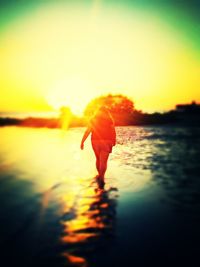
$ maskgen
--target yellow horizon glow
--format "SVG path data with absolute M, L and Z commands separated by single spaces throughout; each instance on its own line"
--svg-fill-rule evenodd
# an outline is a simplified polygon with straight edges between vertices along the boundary
M 94 89 L 88 81 L 81 79 L 78 77 L 66 77 L 66 79 L 58 81 L 53 85 L 51 90 L 49 90 L 49 91 L 45 99 L 46 99 L 47 103 L 56 110 L 58 110 L 63 106 L 71 107 L 70 108 L 72 112 L 73 113 L 77 115 L 83 115 L 83 112 L 86 106 L 90 100 L 95 97 L 95 90 L 92 89 Z M 80 92 L 78 95 L 76 92 Z
M 121 9 L 111 10 L 95 5 L 90 8 L 59 4 L 45 6 L 12 24 L 1 34 L 0 51 L 1 64 L 0 69 L 0 86 L 1 90 L 0 105 L 0 111 L 39 111 L 56 109 L 64 105 L 68 106 L 77 114 L 81 114 L 85 106 L 92 98 L 102 95 L 120 93 L 132 98 L 137 108 L 149 112 L 165 110 L 173 108 L 175 104 L 182 102 L 200 101 L 200 94 L 199 90 L 200 82 L 199 74 L 200 66 L 192 51 L 182 41 L 179 35 L 171 30 L 159 19 L 149 14 L 144 14 L 136 10 L 129 11 Z

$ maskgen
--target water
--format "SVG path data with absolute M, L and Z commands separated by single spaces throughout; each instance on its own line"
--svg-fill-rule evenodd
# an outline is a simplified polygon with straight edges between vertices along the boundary
M 168 127 L 117 127 L 117 144 L 110 156 L 105 189 L 104 191 L 99 190 L 94 178 L 95 174 L 95 160 L 91 147 L 89 138 L 86 142 L 84 152 L 79 149 L 80 142 L 84 129 L 80 128 L 70 129 L 66 132 L 55 129 L 43 129 L 8 127 L 2 127 L 0 131 L 0 242 L 1 263 L 6 262 L 6 266 L 66 266 L 95 267 L 124 265 L 128 266 L 153 264 L 160 266 L 184 266 L 196 266 L 200 249 L 199 241 L 200 235 L 199 225 L 200 219 L 200 166 L 199 162 L 200 154 L 200 128 Z

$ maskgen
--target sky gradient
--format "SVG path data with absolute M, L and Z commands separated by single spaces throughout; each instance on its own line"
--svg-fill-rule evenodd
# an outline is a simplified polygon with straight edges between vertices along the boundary
M 200 101 L 200 19 L 198 15 L 200 11 L 199 1 L 160 1 L 156 0 L 150 1 L 57 1 L 0 1 L 0 111 L 46 111 L 58 108 L 62 105 L 68 105 L 76 114 L 80 113 L 92 98 L 109 93 L 120 93 L 128 96 L 134 101 L 136 108 L 148 112 L 171 110 L 178 103 L 185 103 L 193 100 Z

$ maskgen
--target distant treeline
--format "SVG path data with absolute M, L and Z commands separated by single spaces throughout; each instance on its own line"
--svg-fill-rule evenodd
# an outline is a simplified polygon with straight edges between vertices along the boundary
M 182 104 L 176 105 L 176 109 L 163 113 L 154 113 L 152 114 L 144 113 L 135 109 L 133 101 L 126 97 L 122 95 L 106 95 L 108 96 L 103 96 L 93 99 L 86 107 L 83 117 L 78 117 L 73 114 L 72 113 L 69 107 L 62 107 L 60 110 L 60 115 L 56 118 L 37 118 L 29 117 L 24 119 L 10 118 L 0 118 L 0 126 L 4 126 L 11 125 L 29 127 L 36 127 L 59 128 L 66 129 L 69 127 L 79 127 L 86 126 L 89 119 L 94 113 L 98 106 L 107 106 L 114 119 L 116 126 L 141 125 L 159 125 L 174 124 L 194 126 L 200 126 L 200 105 L 193 102 L 190 104 Z
M 41 128 L 39 127 L 54 128 L 62 128 L 63 124 L 60 118 L 39 118 L 29 117 L 24 119 L 10 118 L 6 117 L 8 118 L 0 118 L 0 126 L 17 126 L 30 127 L 34 127 Z M 81 127 L 86 125 L 84 118 L 71 117 L 67 127 Z
M 148 113 L 135 112 L 131 114 L 113 114 L 114 121 L 116 126 L 141 125 L 157 125 L 176 124 L 196 126 L 200 126 L 200 113 L 194 113 L 171 111 L 164 113 L 160 113 L 146 114 Z M 35 127 L 58 128 L 78 127 L 87 126 L 87 119 L 84 118 L 72 117 L 70 119 L 67 123 L 67 125 L 63 126 L 64 125 L 60 118 L 34 118 L 30 117 L 25 119 L 9 118 L 0 118 L 0 126 L 14 126 Z

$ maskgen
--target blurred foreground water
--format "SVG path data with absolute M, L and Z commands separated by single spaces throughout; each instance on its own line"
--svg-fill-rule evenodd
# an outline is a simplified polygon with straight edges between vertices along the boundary
M 200 128 L 169 127 L 117 127 L 117 144 L 112 153 L 109 160 L 105 190 L 99 190 L 94 178 L 96 174 L 95 167 L 95 161 L 89 138 L 86 143 L 84 152 L 79 149 L 80 142 L 84 128 L 74 128 L 64 132 L 58 129 L 41 129 L 8 127 L 0 128 L 0 266 L 47 266 L 51 267 L 70 266 L 90 267 L 117 266 L 147 266 L 147 264 L 156 264 L 160 266 L 199 266 L 200 241 L 200 162 Z

